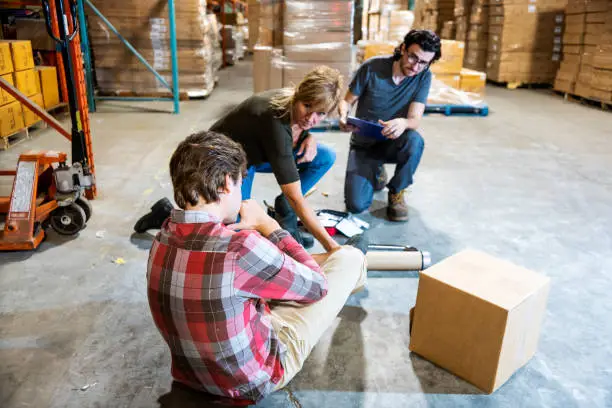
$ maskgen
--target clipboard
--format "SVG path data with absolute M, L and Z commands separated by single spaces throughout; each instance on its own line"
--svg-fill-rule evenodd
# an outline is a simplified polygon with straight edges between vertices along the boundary
M 382 141 L 388 141 L 388 139 L 382 134 L 383 126 L 377 123 L 367 121 L 351 116 L 347 116 L 347 123 L 357 128 L 357 132 L 356 130 L 355 133 L 361 136 L 372 138 Z

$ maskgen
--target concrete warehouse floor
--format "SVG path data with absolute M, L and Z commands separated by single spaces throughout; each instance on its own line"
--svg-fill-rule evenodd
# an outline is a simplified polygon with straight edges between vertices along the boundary
M 552 287 L 538 351 L 534 359 L 493 395 L 486 395 L 469 384 L 409 352 L 408 313 L 415 301 L 418 281 L 417 273 L 371 273 L 367 292 L 353 296 L 290 387 L 263 400 L 259 407 L 544 407 L 612 407 L 612 354 L 609 335 L 612 331 L 612 159 L 612 114 L 566 101 L 545 91 L 489 89 L 487 98 L 493 112 L 488 118 L 428 116 L 421 125 L 427 148 L 409 197 L 411 215 L 408 224 L 390 224 L 384 220 L 385 192 L 378 195 L 372 212 L 363 217 L 372 223 L 372 237 L 381 243 L 406 243 L 431 252 L 435 263 L 467 247 L 483 250 L 552 277 Z M 150 317 L 146 296 L 146 264 L 151 235 L 133 235 L 132 225 L 159 197 L 172 194 L 166 163 L 176 144 L 190 133 L 207 127 L 223 112 L 251 94 L 250 61 L 220 72 L 220 84 L 208 100 L 183 102 L 180 116 L 136 109 L 125 103 L 105 103 L 91 118 L 99 192 L 91 221 L 78 237 L 67 239 L 52 233 L 36 252 L 0 253 L 0 406 L 4 408 L 31 407 L 180 407 L 203 406 L 196 395 L 170 391 L 169 354 Z M 316 208 L 343 209 L 342 190 L 349 135 L 329 132 L 318 137 L 338 149 L 338 162 L 309 199 Z M 71 151 L 63 138 L 50 130 L 37 133 L 30 141 L 0 154 L 0 168 L 14 168 L 18 153 L 29 148 Z M 254 198 L 272 200 L 278 190 L 271 176 L 257 175 Z M 149 110 L 172 108 L 169 103 L 147 104 Z M 2 180 L 0 194 L 8 194 L 11 180 Z M 125 265 L 112 262 L 123 257 Z

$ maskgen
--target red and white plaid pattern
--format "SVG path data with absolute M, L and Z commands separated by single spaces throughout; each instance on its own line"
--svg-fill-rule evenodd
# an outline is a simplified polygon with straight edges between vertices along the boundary
M 275 231 L 268 239 L 253 231 L 232 232 L 212 215 L 203 212 L 174 210 L 154 240 L 149 257 L 147 275 L 149 304 L 155 323 L 169 347 L 172 355 L 172 375 L 177 381 L 212 394 L 257 401 L 270 392 L 283 375 L 281 357 L 285 351 L 271 325 L 267 300 L 291 300 L 303 303 L 313 303 L 327 294 L 327 282 L 319 267 L 309 254 L 284 230 Z

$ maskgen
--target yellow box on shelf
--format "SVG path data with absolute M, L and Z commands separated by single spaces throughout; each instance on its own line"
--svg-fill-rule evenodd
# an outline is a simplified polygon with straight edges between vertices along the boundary
M 26 128 L 42 120 L 37 114 L 29 109 L 23 104 L 23 116 Z M 31 96 L 29 99 L 36 104 L 42 109 L 44 109 L 43 95 L 41 93 Z
M 0 136 L 5 137 L 9 136 L 15 133 L 24 128 L 24 124 L 21 104 L 17 101 L 8 104 L 0 107 Z
M 57 106 L 60 102 L 59 91 L 56 66 L 37 66 L 36 69 L 40 82 L 40 91 L 43 96 L 45 110 Z

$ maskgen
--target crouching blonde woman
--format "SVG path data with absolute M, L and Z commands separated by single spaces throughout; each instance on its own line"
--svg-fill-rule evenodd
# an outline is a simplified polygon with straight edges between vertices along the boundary
M 328 114 L 336 109 L 342 97 L 343 79 L 337 70 L 324 66 L 318 66 L 309 71 L 297 86 L 271 90 L 253 95 L 228 112 L 213 125 L 209 130 L 223 134 L 241 144 L 247 155 L 247 169 L 242 186 L 242 198 L 249 199 L 256 173 L 273 173 L 283 193 L 275 199 L 276 218 L 282 228 L 290 232 L 293 237 L 306 248 L 311 247 L 314 242 L 313 238 L 299 231 L 297 221 L 298 216 L 306 228 L 329 252 L 339 247 L 322 226 L 304 196 L 326 173 L 334 165 L 336 154 L 332 149 L 317 142 L 309 130 L 323 120 Z M 174 206 L 165 197 L 154 205 L 151 212 L 141 218 L 133 228 L 139 233 L 152 228 L 160 228 Z

